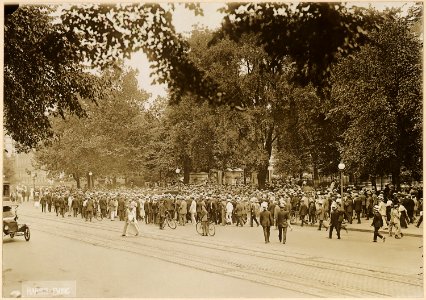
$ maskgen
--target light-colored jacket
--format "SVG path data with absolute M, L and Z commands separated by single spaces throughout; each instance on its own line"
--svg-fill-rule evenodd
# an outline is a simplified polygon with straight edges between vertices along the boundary
M 192 200 L 191 205 L 189 211 L 191 213 L 196 213 L 196 201 L 194 200 Z
M 229 201 L 226 205 L 226 212 L 228 213 L 232 213 L 233 211 L 233 204 L 230 202 Z
M 179 207 L 179 213 L 182 214 L 186 214 L 187 212 L 187 204 L 185 200 L 182 200 Z
M 381 215 L 384 216 L 386 215 L 386 204 L 382 201 L 380 201 L 379 206 L 379 210 L 378 210 Z

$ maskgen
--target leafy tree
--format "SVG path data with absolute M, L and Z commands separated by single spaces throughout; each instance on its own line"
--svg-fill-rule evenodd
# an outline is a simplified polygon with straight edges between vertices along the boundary
M 175 31 L 171 21 L 173 5 L 167 7 L 157 4 L 105 5 L 75 5 L 63 11 L 62 20 L 68 31 L 78 34 L 84 41 L 81 53 L 95 65 L 102 66 L 115 60 L 130 56 L 132 52 L 143 49 L 153 63 L 153 72 L 158 82 L 169 84 L 172 102 L 179 102 L 183 95 L 189 93 L 199 96 L 200 101 L 207 100 L 212 103 L 223 104 L 240 105 L 239 99 L 230 94 L 220 90 L 217 78 L 198 68 L 189 57 L 191 48 Z M 301 3 L 293 8 L 291 4 L 279 3 L 265 3 L 255 4 L 237 3 L 229 5 L 223 10 L 226 14 L 223 24 L 223 29 L 217 36 L 218 40 L 229 34 L 234 40 L 242 37 L 244 33 L 260 33 L 259 45 L 265 45 L 265 51 L 278 63 L 290 55 L 296 63 L 297 69 L 294 78 L 304 84 L 311 82 L 318 88 L 326 86 L 331 64 L 338 53 L 348 54 L 359 47 L 366 39 L 367 30 L 374 26 L 374 21 L 361 9 L 348 9 L 341 3 Z M 203 14 L 198 5 L 184 4 L 195 10 L 195 14 Z
M 18 150 L 26 151 L 38 145 L 42 141 L 52 137 L 54 133 L 51 127 L 50 116 L 60 116 L 64 118 L 66 114 L 75 115 L 79 117 L 86 115 L 81 105 L 81 98 L 97 101 L 102 90 L 96 77 L 84 72 L 78 54 L 79 44 L 71 41 L 74 37 L 72 33 L 65 31 L 61 24 L 52 24 L 53 18 L 49 14 L 53 12 L 53 8 L 44 6 L 23 6 L 5 19 L 4 52 L 4 131 L 16 141 Z
M 9 156 L 4 152 L 3 153 L 3 169 L 2 173 L 5 179 L 10 182 L 13 182 L 15 178 L 14 158 Z
M 150 125 L 142 112 L 141 104 L 149 98 L 146 93 L 138 90 L 135 72 L 130 71 L 120 76 L 114 73 L 115 79 L 110 80 L 115 83 L 109 91 L 108 96 L 102 99 L 102 105 L 98 106 L 89 102 L 84 103 L 84 108 L 87 113 L 87 118 L 83 119 L 71 117 L 64 121 L 55 121 L 55 130 L 58 134 L 56 139 L 45 147 L 38 149 L 36 156 L 38 163 L 53 172 L 64 172 L 72 175 L 79 185 L 79 179 L 90 171 L 96 175 L 113 176 L 138 172 L 143 165 L 141 161 L 141 152 L 145 149 L 144 145 L 145 131 Z
M 421 137 L 422 129 L 422 61 L 421 57 L 422 45 L 417 36 L 412 32 L 408 19 L 400 17 L 395 11 L 388 11 L 380 30 L 375 31 L 372 35 L 373 43 L 366 45 L 352 58 L 345 58 L 336 66 L 332 94 L 332 108 L 330 114 L 339 126 L 342 133 L 342 143 L 340 147 L 343 158 L 353 172 L 375 175 L 392 174 L 394 184 L 399 185 L 400 170 L 402 166 L 419 173 L 421 169 L 422 145 Z
M 197 68 L 188 58 L 189 47 L 181 35 L 177 34 L 172 23 L 172 13 L 175 4 L 163 5 L 152 3 L 151 4 L 83 5 L 75 5 L 63 10 L 61 17 L 63 23 L 67 31 L 75 33 L 77 39 L 83 41 L 79 51 L 92 65 L 104 68 L 124 58 L 129 58 L 133 52 L 143 50 L 147 55 L 153 69 L 154 82 L 167 83 L 170 89 L 170 100 L 177 103 L 184 94 L 191 93 L 205 99 L 212 100 L 217 97 L 216 85 L 212 80 L 205 78 L 205 74 Z M 199 16 L 202 12 L 198 4 L 185 3 L 185 7 L 194 11 Z
M 179 102 L 186 93 L 198 97 L 200 102 L 207 100 L 211 103 L 238 105 L 245 104 L 233 93 L 225 92 L 220 89 L 221 82 L 204 70 L 198 68 L 197 64 L 190 59 L 190 46 L 175 31 L 171 21 L 174 5 L 144 4 L 129 4 L 103 5 L 94 4 L 90 5 L 75 5 L 63 8 L 59 22 L 53 23 L 51 15 L 53 7 L 22 6 L 6 18 L 5 29 L 5 129 L 26 151 L 53 135 L 49 115 L 60 116 L 70 115 L 85 116 L 80 103 L 80 97 L 96 101 L 104 89 L 94 77 L 83 72 L 82 63 L 103 67 L 113 64 L 140 49 L 144 50 L 153 64 L 153 73 L 157 82 L 169 84 L 171 102 Z M 330 65 L 338 53 L 348 53 L 362 44 L 366 31 L 371 24 L 362 11 L 350 11 L 340 4 L 299 3 L 294 10 L 287 4 L 228 4 L 223 32 L 237 38 L 248 32 L 260 33 L 259 44 L 263 44 L 268 55 L 278 67 L 289 55 L 296 63 L 295 79 L 304 84 L 312 81 L 315 87 L 325 86 Z M 194 10 L 197 15 L 202 13 L 198 5 L 186 3 L 186 7 Z
M 226 15 L 222 24 L 222 30 L 216 34 L 215 40 L 221 39 L 226 35 L 237 41 L 247 33 L 259 34 L 258 45 L 263 46 L 268 56 L 274 58 L 274 62 L 279 66 L 289 56 L 295 63 L 295 71 L 292 78 L 300 84 L 307 85 L 311 83 L 322 95 L 327 94 L 329 86 L 329 77 L 331 73 L 331 64 L 336 61 L 338 55 L 347 55 L 358 49 L 368 38 L 368 32 L 375 27 L 377 19 L 370 16 L 368 10 L 357 8 L 348 9 L 344 3 L 320 3 L 302 2 L 296 5 L 289 3 L 229 3 L 223 11 Z

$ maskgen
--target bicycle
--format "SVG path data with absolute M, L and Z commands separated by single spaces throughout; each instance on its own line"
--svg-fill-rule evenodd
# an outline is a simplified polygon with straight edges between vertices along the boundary
M 172 229 L 176 229 L 177 225 L 176 221 L 172 218 L 168 211 L 166 211 L 165 218 L 164 222 L 163 223 L 161 228 L 164 229 L 167 222 L 168 227 Z
M 215 235 L 215 227 L 214 222 L 213 222 L 210 220 L 208 220 L 208 235 L 213 236 Z M 202 235 L 203 233 L 202 226 L 202 222 L 200 221 L 199 220 L 196 224 L 196 230 L 198 234 Z

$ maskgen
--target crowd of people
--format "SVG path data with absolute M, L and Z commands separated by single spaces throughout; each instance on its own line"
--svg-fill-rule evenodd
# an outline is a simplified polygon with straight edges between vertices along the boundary
M 265 243 L 269 243 L 270 227 L 278 228 L 280 242 L 286 243 L 286 230 L 294 224 L 318 226 L 318 230 L 326 229 L 331 239 L 334 231 L 340 240 L 340 229 L 346 229 L 345 224 L 354 222 L 361 223 L 361 219 L 372 220 L 372 225 L 375 229 L 373 241 L 382 236 L 378 231 L 382 227 L 389 230 L 389 236 L 402 237 L 401 229 L 413 224 L 418 227 L 422 221 L 422 190 L 418 188 L 410 188 L 397 192 L 391 184 L 381 191 L 366 188 L 358 189 L 346 189 L 342 196 L 337 190 L 326 189 L 315 189 L 294 184 L 283 184 L 270 190 L 263 191 L 247 186 L 181 186 L 176 190 L 168 190 L 160 188 L 139 189 L 135 188 L 125 188 L 102 190 L 84 190 L 62 187 L 40 189 L 37 200 L 43 213 L 55 213 L 59 217 L 71 216 L 82 218 L 89 223 L 96 216 L 114 221 L 126 221 L 123 235 L 127 235 L 127 225 L 133 225 L 138 235 L 139 229 L 137 222 L 158 225 L 161 230 L 167 213 L 182 226 L 201 222 L 204 230 L 208 222 L 224 226 L 263 226 Z

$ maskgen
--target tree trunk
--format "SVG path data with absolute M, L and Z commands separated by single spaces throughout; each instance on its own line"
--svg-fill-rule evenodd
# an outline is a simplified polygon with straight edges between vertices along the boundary
M 313 184 L 315 188 L 319 182 L 319 176 L 318 169 L 317 169 L 315 161 L 312 162 L 313 168 Z
M 77 189 L 80 189 L 81 188 L 80 179 L 79 175 L 75 173 L 72 174 L 74 180 L 76 181 Z
M 272 126 L 268 131 L 267 135 L 265 138 L 265 142 L 264 149 L 267 153 L 267 157 L 266 161 L 263 161 L 258 172 L 257 179 L 258 177 L 258 185 L 259 189 L 264 189 L 266 181 L 268 174 L 269 161 L 271 157 L 272 152 L 273 138 L 274 127 Z
M 183 168 L 184 174 L 183 183 L 185 184 L 189 184 L 190 175 L 191 167 L 191 162 L 189 158 L 187 158 L 184 160 L 184 164 Z
M 372 186 L 373 186 L 374 190 L 377 190 L 376 185 L 376 176 L 371 176 L 370 178 Z
M 396 170 L 392 172 L 392 183 L 395 187 L 396 192 L 397 191 L 400 191 L 400 171 L 398 170 Z
M 258 171 L 257 177 L 258 181 L 258 187 L 261 191 L 262 190 L 265 188 L 265 185 L 267 177 L 268 171 L 267 167 L 264 166 L 259 170 Z

